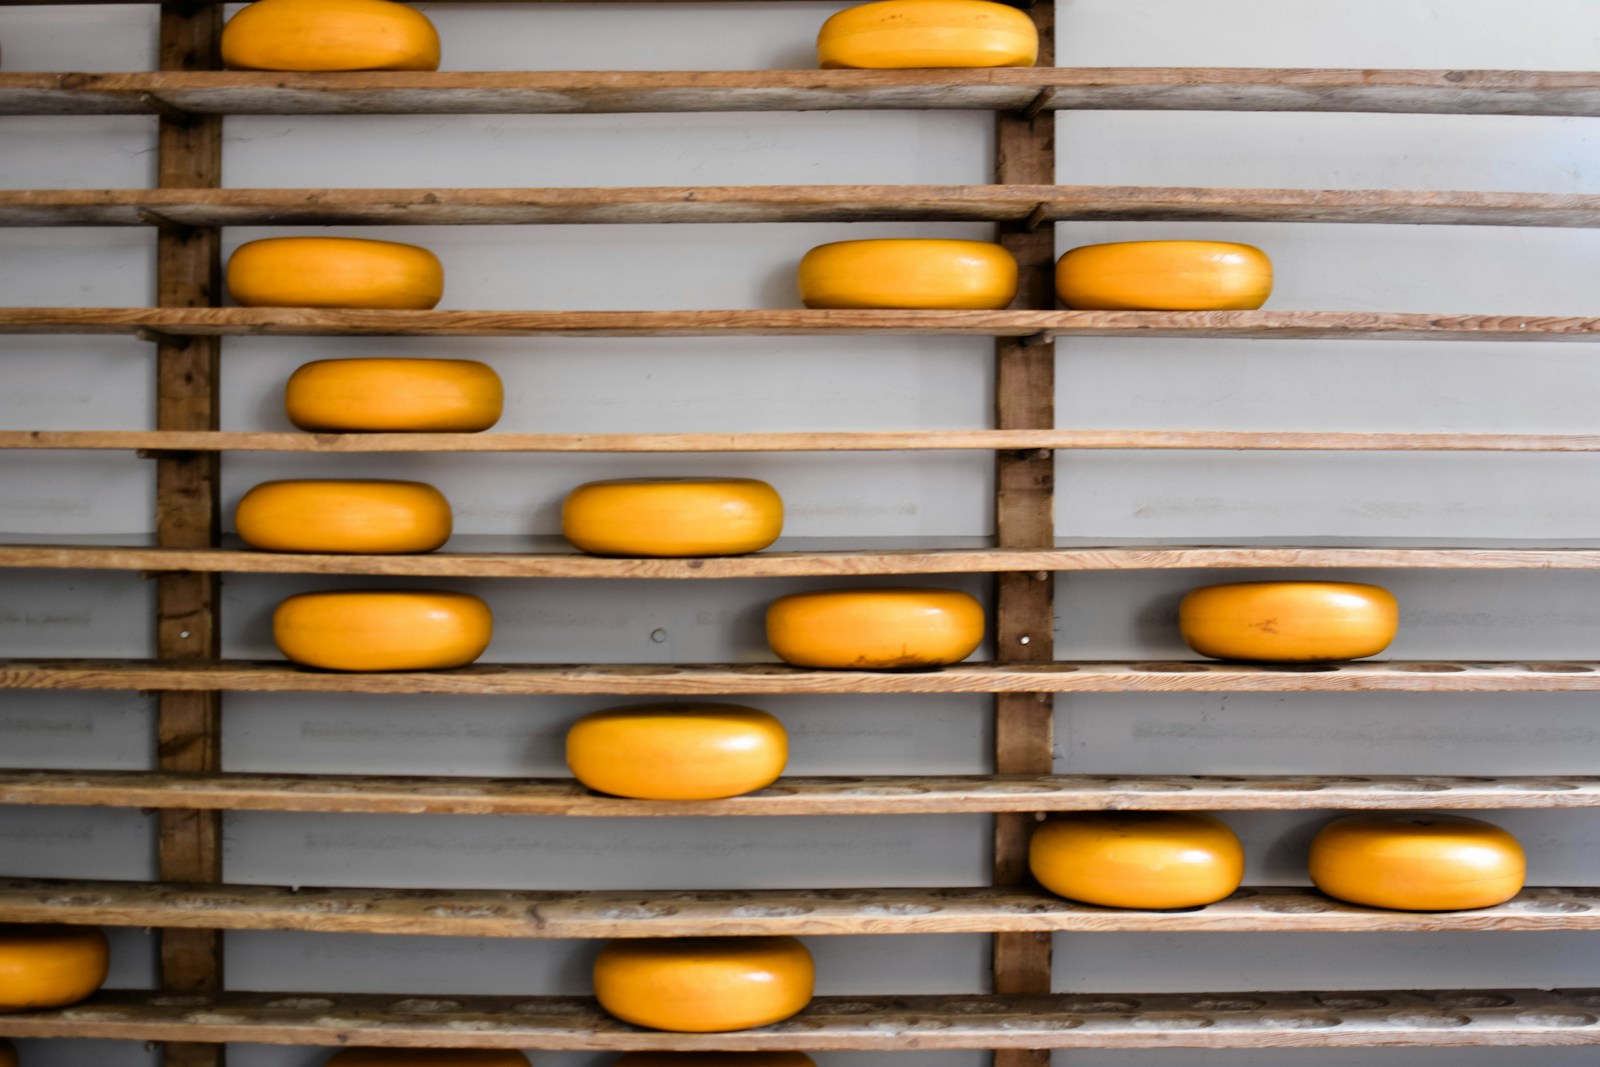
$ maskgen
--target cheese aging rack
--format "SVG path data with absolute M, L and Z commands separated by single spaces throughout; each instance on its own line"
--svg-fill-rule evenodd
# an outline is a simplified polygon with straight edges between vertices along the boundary
M 264 74 L 218 70 L 221 4 L 160 4 L 160 71 L 137 73 L 0 73 L 0 115 L 157 115 L 159 180 L 152 190 L 0 191 L 0 226 L 141 226 L 158 230 L 155 308 L 0 307 L 0 334 L 128 334 L 150 342 L 159 389 L 156 428 L 143 431 L 0 431 L 0 449 L 133 450 L 157 464 L 156 545 L 0 544 L 0 568 L 137 571 L 158 583 L 153 660 L 0 660 L 0 688 L 147 691 L 158 707 L 159 765 L 151 772 L 0 771 L 0 804 L 150 808 L 158 813 L 159 882 L 0 878 L 0 920 L 158 927 L 160 990 L 106 992 L 64 1009 L 0 1016 L 0 1037 L 162 1041 L 168 1067 L 216 1067 L 228 1042 L 553 1049 L 993 1049 L 998 1067 L 1040 1067 L 1053 1049 L 1600 1045 L 1600 989 L 1093 995 L 1051 992 L 1053 932 L 1390 932 L 1600 929 L 1600 890 L 1538 886 L 1493 909 L 1409 914 L 1345 906 L 1308 889 L 1251 887 L 1212 907 L 1172 913 L 1098 909 L 1049 896 L 1027 879 L 1026 841 L 1037 812 L 1123 808 L 1169 810 L 1600 808 L 1600 777 L 1053 775 L 1053 693 L 1256 692 L 1515 693 L 1600 691 L 1600 662 L 1380 662 L 1275 667 L 1193 662 L 1057 662 L 1051 577 L 1058 572 L 1206 568 L 1595 569 L 1600 546 L 1061 546 L 1054 537 L 1054 451 L 1064 449 L 1600 451 L 1600 435 L 1071 431 L 1055 425 L 1055 340 L 1086 338 L 1600 342 L 1600 318 L 1338 312 L 1072 312 L 1053 307 L 1054 222 L 1078 220 L 1238 221 L 1600 227 L 1600 196 L 1432 191 L 1069 187 L 1055 184 L 1054 112 L 1075 109 L 1388 112 L 1410 114 L 1600 116 L 1600 72 L 1053 67 L 1053 0 L 1027 7 L 1042 37 L 1036 70 Z M 990 450 L 996 455 L 993 544 L 967 548 L 838 549 L 701 560 L 613 560 L 564 552 L 455 551 L 425 556 L 286 555 L 224 548 L 219 515 L 220 466 L 229 451 L 641 452 L 918 450 Z M 219 346 L 246 335 L 435 337 L 974 336 L 995 338 L 995 409 L 992 429 L 880 433 L 348 435 L 220 432 Z M 997 660 L 914 674 L 808 670 L 764 664 L 600 665 L 486 664 L 436 673 L 335 674 L 219 658 L 218 576 L 227 573 L 606 579 L 988 574 L 996 581 L 990 629 Z M 884 221 L 990 222 L 1024 268 L 1019 299 L 1009 311 L 329 311 L 222 307 L 221 226 Z M 994 696 L 992 775 L 784 779 L 755 795 L 705 802 L 629 801 L 589 794 L 568 780 L 224 774 L 219 721 L 225 692 L 655 695 L 982 693 Z M 315 889 L 227 884 L 220 854 L 223 811 L 589 815 L 983 813 L 996 819 L 990 888 L 619 892 Z M 812 110 L 973 109 L 997 116 L 992 185 L 517 189 L 245 189 L 221 187 L 224 115 L 477 114 Z M 223 989 L 222 931 L 277 930 L 515 938 L 991 933 L 992 988 L 966 996 L 821 997 L 792 1021 L 727 1035 L 645 1032 L 610 1019 L 587 998 L 239 993 Z

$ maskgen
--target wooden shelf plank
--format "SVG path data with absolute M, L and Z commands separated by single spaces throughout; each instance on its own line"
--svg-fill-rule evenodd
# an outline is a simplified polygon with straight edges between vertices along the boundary
M 1600 989 L 1568 990 L 1343 991 L 1334 993 L 1078 994 L 1003 996 L 819 997 L 797 1017 L 768 1027 L 728 1033 L 692 1034 L 640 1030 L 604 1014 L 590 998 L 565 997 L 360 995 L 309 993 L 227 993 L 184 995 L 107 990 L 73 1007 L 0 1016 L 0 1035 L 19 1038 L 70 1038 L 406 1047 L 426 1046 L 558 1050 L 884 1050 L 901 1049 L 1575 1046 L 1600 1044 Z
M 1401 190 L 1324 190 L 1045 185 L 881 186 L 772 186 L 381 189 L 248 189 L 36 190 L 0 191 L 0 226 L 447 225 L 897 221 L 1050 222 L 1086 220 L 1364 223 L 1573 227 L 1600 226 L 1600 195 Z
M 1478 569 L 1592 569 L 1600 567 L 1600 548 L 1423 548 L 1188 546 L 1031 549 L 879 549 L 763 552 L 745 556 L 678 559 L 596 557 L 573 551 L 524 553 L 448 551 L 424 555 L 353 555 L 277 553 L 244 549 L 185 549 L 144 546 L 0 544 L 0 569 L 69 569 L 118 571 L 376 575 L 434 577 L 691 580 L 741 578 L 1245 568 Z
M 862 693 L 1307 692 L 1600 692 L 1600 663 L 1372 661 L 1319 665 L 1260 665 L 1202 662 L 999 664 L 968 663 L 934 671 L 887 672 L 810 670 L 773 664 L 711 665 L 549 665 L 481 664 L 440 672 L 349 673 L 308 670 L 283 662 L 223 661 L 204 663 L 139 660 L 0 659 L 0 689 L 368 693 L 398 694 L 679 696 Z
M 1035 889 L 982 887 L 882 889 L 687 891 L 545 891 L 328 888 L 89 881 L 0 879 L 0 922 L 89 924 L 117 926 L 516 938 L 554 938 L 1084 932 L 1435 932 L 1600 930 L 1600 888 L 1529 888 L 1501 906 L 1458 912 L 1392 912 L 1346 904 L 1304 887 L 1249 887 L 1212 906 L 1180 911 L 1139 911 L 1104 908 L 1065 900 Z
M 695 337 L 718 336 L 962 336 L 1051 338 L 1123 337 L 1290 340 L 1294 339 L 1463 341 L 1592 342 L 1600 339 L 1600 318 L 1303 311 L 1184 312 L 808 310 L 618 311 L 408 311 L 259 308 L 185 309 L 149 308 L 0 308 L 0 335 L 35 334 L 227 336 L 430 336 Z
M 1600 566 L 1600 548 L 1415 548 L 1171 546 L 1056 549 L 924 549 L 756 553 L 748 556 L 687 559 L 607 558 L 572 552 L 522 554 L 445 552 L 423 555 L 341 555 L 276 553 L 237 549 L 198 549 L 25 544 L 0 546 L 0 569 L 18 568 L 420 576 L 447 577 L 700 579 L 1019 572 L 1302 567 L 1380 569 L 1592 569 Z
M 196 114 L 481 114 L 839 110 L 843 109 L 1022 110 L 1037 102 L 1042 110 L 1106 110 L 1312 111 L 1600 116 L 1600 74 L 1582 71 L 1287 69 L 1227 68 L 1004 68 L 972 70 L 864 70 L 421 72 L 299 73 L 250 72 L 0 73 L 0 115 L 157 114 L 173 109 Z
M 339 454 L 376 453 L 690 453 L 920 451 L 1050 449 L 1073 450 L 1388 451 L 1600 452 L 1600 434 L 1527 434 L 1376 432 L 1159 430 L 1054 430 L 963 430 L 579 434 L 492 433 L 377 433 L 355 434 L 210 431 L 111 430 L 75 431 L 0 431 L 0 450 L 105 450 L 161 453 L 246 451 Z
M 1600 777 L 1307 776 L 1303 775 L 1207 776 L 1040 775 L 785 778 L 758 793 L 712 801 L 640 801 L 594 794 L 572 779 L 254 774 L 183 775 L 151 772 L 0 771 L 0 804 L 240 811 L 578 816 L 756 816 L 942 814 L 1106 810 L 1364 810 L 1562 808 L 1600 808 Z

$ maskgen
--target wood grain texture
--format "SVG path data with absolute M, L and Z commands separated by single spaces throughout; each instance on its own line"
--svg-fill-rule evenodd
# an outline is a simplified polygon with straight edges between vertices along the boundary
M 283 929 L 346 934 L 411 934 L 444 937 L 680 937 L 851 936 L 861 934 L 1048 933 L 1477 933 L 1483 931 L 1593 931 L 1600 928 L 1600 888 L 1529 888 L 1503 904 L 1462 912 L 1392 912 L 1340 902 L 1307 888 L 1244 888 L 1216 904 L 1174 912 L 1142 912 L 1080 904 L 1031 888 L 803 889 L 654 889 L 650 891 L 540 891 L 536 889 L 428 889 L 331 888 L 0 878 L 0 921 L 165 928 Z
M 1343 932 L 1600 931 L 1600 888 L 1528 888 L 1503 905 L 1460 912 L 1394 912 L 1341 903 L 1305 887 L 1244 888 L 1221 902 L 1197 909 L 1157 911 L 1111 909 L 1065 900 L 1030 887 L 870 888 L 799 890 L 518 891 L 300 887 L 16 879 L 0 879 L 0 922 L 57 922 L 127 927 L 190 928 L 536 939 L 711 936 L 814 936 L 1015 932 L 1033 934 L 1060 932 Z
M 162 456 L 157 462 L 155 518 L 158 544 L 172 549 L 210 548 L 220 541 L 220 454 L 204 452 Z M 160 337 L 156 342 L 157 428 L 163 432 L 215 431 L 219 424 L 219 338 Z M 219 655 L 219 578 L 214 572 L 165 573 L 156 580 L 156 652 L 165 660 L 208 660 Z M 157 303 L 167 308 L 215 307 L 222 299 L 221 235 L 218 229 L 161 226 L 156 238 Z M 157 767 L 164 773 L 215 773 L 221 769 L 220 697 L 216 692 L 157 693 Z M 222 117 L 170 114 L 170 109 L 157 122 L 157 183 L 162 189 L 180 196 L 222 185 Z M 219 811 L 165 808 L 157 814 L 157 866 L 160 878 L 202 883 L 222 880 L 222 825 Z M 219 68 L 223 12 L 220 7 L 165 3 L 159 14 L 159 65 L 164 71 Z M 158 941 L 161 988 L 178 993 L 211 992 L 223 988 L 223 940 L 219 931 L 189 928 L 161 931 Z M 225 1057 L 216 1045 L 173 1042 L 162 1049 L 163 1067 L 221 1067 Z
M 994 186 L 794 186 L 358 189 L 32 190 L 0 191 L 0 226 L 145 226 L 157 223 L 194 226 L 610 224 L 778 222 L 955 221 L 1010 223 L 1096 220 L 1279 222 L 1587 227 L 1600 226 L 1600 195 L 1404 190 L 1327 190 L 1025 185 Z
M 999 450 L 995 457 L 995 527 L 997 544 L 1003 548 L 1040 548 L 1054 545 L 1055 467 L 1054 454 L 1045 449 Z M 1055 426 L 1056 356 L 1054 343 L 1034 344 L 1019 338 L 997 338 L 995 346 L 995 427 L 1004 430 L 1050 429 Z M 1029 664 L 1047 663 L 1054 658 L 1054 582 L 1046 571 L 1000 573 L 995 580 L 993 637 L 999 660 Z M 994 698 L 994 771 L 1001 775 L 1049 773 L 1053 768 L 1053 698 L 1047 694 L 999 693 Z M 1030 107 L 1026 112 L 1002 112 L 995 117 L 995 183 L 1050 186 L 1055 184 L 1055 113 Z M 1043 310 L 1055 307 L 1055 232 L 1052 226 L 1033 225 L 1031 219 L 997 225 L 996 239 L 1017 259 L 1020 281 L 1013 308 Z M 997 932 L 992 939 L 990 992 L 1001 994 L 1037 994 L 1050 992 L 1052 939 L 1046 932 Z M 1032 813 L 1005 813 L 994 818 L 992 882 L 999 887 L 1028 884 L 1028 844 L 1035 824 Z M 1029 10 L 1040 40 L 1040 66 L 1054 66 L 1055 2 L 1049 0 Z M 993 1052 L 992 1067 L 1049 1067 L 1049 1053 L 1042 1049 L 1003 1049 Z M 1041 90 L 1041 102 L 1055 93 Z
M 1260 810 L 1460 810 L 1600 807 L 1600 777 L 1309 776 L 1305 775 L 1204 776 L 1064 775 L 928 776 L 782 778 L 764 790 L 738 797 L 705 801 L 641 801 L 594 794 L 572 779 L 246 774 L 179 775 L 150 772 L 0 771 L 0 804 L 248 811 L 571 816 L 575 817 L 865 815 L 1124 810 L 1187 811 Z
M 137 308 L 17 308 L 0 308 L 0 334 L 138 334 L 142 331 L 185 336 L 553 336 L 578 337 L 815 336 L 1011 336 L 1046 340 L 1056 337 L 1145 337 L 1168 338 L 1591 342 L 1600 339 L 1600 318 L 1317 311 L 1138 312 L 1031 311 L 727 310 L 705 311 L 406 311 L 245 308 L 187 309 Z
M 278 553 L 243 549 L 23 544 L 0 546 L 0 569 L 74 569 L 119 571 L 379 575 L 430 577 L 589 578 L 677 580 L 777 577 L 914 575 L 1019 572 L 1023 573 L 1175 569 L 1320 568 L 1490 570 L 1537 569 L 1592 569 L 1600 567 L 1600 548 L 1415 548 L 1202 546 L 970 549 L 881 549 L 763 552 L 745 556 L 678 559 L 597 557 L 574 552 L 486 553 L 444 551 L 425 555 L 350 555 Z
M 926 70 L 616 71 L 275 73 L 260 72 L 0 73 L 0 115 L 151 114 L 173 108 L 196 114 L 475 114 L 847 110 L 858 109 L 1021 110 L 1037 102 L 1041 110 L 1173 110 L 1366 112 L 1600 116 L 1600 76 L 1593 72 L 1207 68 L 1037 68 L 1027 69 Z
M 529 433 L 318 433 L 108 430 L 82 431 L 0 431 L 0 450 L 130 450 L 156 453 L 245 451 L 341 454 L 366 453 L 692 453 L 1005 450 L 1041 449 L 1114 450 L 1591 452 L 1600 450 L 1600 434 L 1536 434 L 1385 432 L 1022 429 L 1018 430 L 956 430 L 688 433 L 541 434 Z
M 438 693 L 460 695 L 582 695 L 655 696 L 865 693 L 1372 692 L 1600 692 L 1600 662 L 1504 662 L 1372 661 L 1324 665 L 1260 665 L 1201 662 L 996 664 L 968 663 L 934 671 L 888 672 L 811 670 L 772 664 L 702 665 L 547 665 L 481 664 L 440 672 L 342 673 L 304 669 L 284 662 L 223 661 L 204 663 L 133 660 L 0 659 L 0 689 L 133 690 L 210 690 L 248 692 Z
M 439 997 L 267 992 L 185 996 L 146 992 L 106 991 L 69 1008 L 0 1016 L 0 1036 L 251 1042 L 270 1044 L 463 1047 L 559 1050 L 911 1050 L 1021 1048 L 1154 1048 L 1588 1046 L 1600 1043 L 1600 989 L 1166 994 L 1071 994 L 1032 996 L 819 997 L 800 1015 L 772 1026 L 730 1033 L 690 1034 L 640 1030 L 608 1016 L 589 997 Z

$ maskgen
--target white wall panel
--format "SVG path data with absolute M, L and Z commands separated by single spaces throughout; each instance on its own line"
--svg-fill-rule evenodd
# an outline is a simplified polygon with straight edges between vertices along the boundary
M 389 885 L 401 887 L 572 889 L 581 888 L 844 888 L 882 884 L 882 870 L 893 870 L 895 883 L 908 886 L 977 885 L 986 881 L 989 850 L 986 818 L 979 816 L 742 817 L 732 821 L 709 818 L 584 818 L 477 816 L 300 815 L 272 813 L 239 813 L 226 816 L 228 876 L 241 882 L 304 885 Z

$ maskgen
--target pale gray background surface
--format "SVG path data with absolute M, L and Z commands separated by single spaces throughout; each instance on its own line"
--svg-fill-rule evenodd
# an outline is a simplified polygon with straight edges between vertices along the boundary
M 281 430 L 280 385 L 299 362 L 338 355 L 464 356 L 495 364 L 510 389 L 505 431 L 963 428 L 986 425 L 991 405 L 989 342 L 963 339 L 436 340 L 250 338 L 224 345 L 224 428 Z M 231 118 L 225 182 L 238 186 L 968 183 L 990 179 L 987 114 L 825 113 L 792 115 Z M 977 817 L 653 821 L 244 814 L 227 819 L 226 876 L 240 882 L 542 887 L 972 885 L 987 879 L 987 820 Z M 1600 369 L 1591 345 L 1084 340 L 1060 345 L 1060 426 L 1594 432 Z M 1060 534 L 1093 539 L 1593 537 L 1600 528 L 1600 456 L 1093 454 L 1060 460 Z M 1592 696 L 1369 696 L 1079 696 L 1058 704 L 1058 768 L 1086 772 L 1595 773 L 1600 740 Z M 1600 119 L 1082 112 L 1060 117 L 1060 182 L 1593 192 L 1600 155 Z M 1060 0 L 1060 64 L 1586 69 L 1600 47 L 1600 7 L 1589 0 Z M 784 493 L 796 537 L 973 539 L 992 530 L 988 455 L 692 457 L 228 457 L 227 504 L 261 479 L 302 474 L 424 477 L 447 492 L 464 534 L 553 534 L 562 494 L 581 480 L 633 473 L 724 472 L 768 477 Z M 349 229 L 428 245 L 445 260 L 449 308 L 726 308 L 795 306 L 792 265 L 814 243 L 879 234 L 985 236 L 984 227 L 769 225 Z M 1060 247 L 1126 237 L 1201 236 L 1258 242 L 1278 263 L 1277 308 L 1593 315 L 1600 233 L 1578 229 L 1103 224 L 1061 226 Z M 1600 984 L 1600 937 L 1489 933 L 1482 936 L 1083 935 L 1058 939 L 1057 987 L 1067 991 Z M 464 774 L 558 774 L 564 725 L 608 700 L 242 695 L 227 699 L 225 756 L 229 769 Z M 814 30 L 838 4 L 424 6 L 444 34 L 446 70 L 809 67 Z M 759 610 L 778 592 L 827 582 L 475 582 L 500 622 L 490 660 L 763 660 Z M 452 992 L 586 992 L 591 944 L 245 933 L 228 936 L 228 983 L 237 988 Z M 1348 574 L 1390 583 L 1405 606 L 1397 656 L 1596 658 L 1600 577 L 1588 574 Z M 794 773 L 982 772 L 987 769 L 988 710 L 982 697 L 859 697 L 765 700 L 795 735 Z M 1 338 L 0 426 L 20 428 L 148 428 L 152 418 L 150 349 L 134 339 Z M 151 650 L 151 587 L 134 574 L 0 573 L 0 654 L 143 656 Z M 13 535 L 148 533 L 152 467 L 127 455 L 9 454 L 0 467 L 0 531 Z M 141 230 L 0 231 L 0 303 L 127 307 L 151 302 L 153 237 Z M 0 766 L 148 768 L 152 712 L 138 695 L 10 692 L 0 697 Z M 0 118 L 0 187 L 98 188 L 151 184 L 154 121 L 120 118 Z M 152 875 L 152 822 L 139 812 L 8 808 L 0 818 L 0 874 L 133 879 Z M 1175 598 L 1211 574 L 1074 575 L 1059 583 L 1061 657 L 1177 655 Z M 153 7 L 0 8 L 4 70 L 138 70 L 154 65 Z M 977 991 L 985 981 L 984 937 L 813 939 L 824 993 Z M 1589 1051 L 1074 1053 L 1075 1067 L 1578 1067 Z M 1600 818 L 1581 811 L 1497 816 L 1529 846 L 1532 883 L 1600 885 Z M 1303 883 L 1303 847 L 1322 815 L 1261 813 L 1229 818 L 1247 840 L 1252 883 Z M 226 653 L 268 655 L 267 611 L 285 592 L 347 583 L 292 577 L 234 577 L 225 584 Z M 133 1043 L 28 1043 L 26 1067 L 145 1067 L 156 1056 Z M 980 1053 L 818 1056 L 824 1067 L 979 1067 Z M 143 986 L 154 976 L 147 932 L 115 931 L 116 985 Z M 319 1050 L 239 1046 L 235 1067 L 312 1067 Z M 610 1057 L 549 1054 L 551 1067 L 598 1067 Z M 267 231 L 228 230 L 228 248 Z

